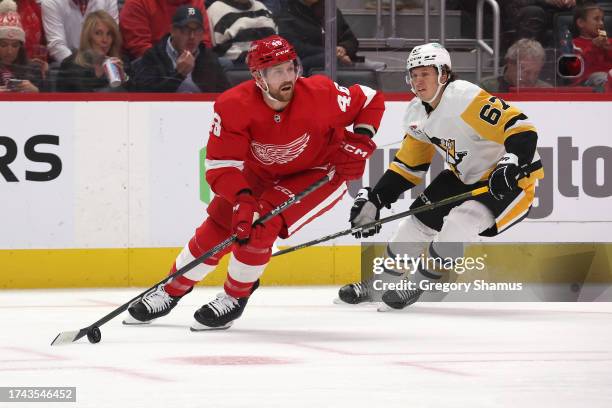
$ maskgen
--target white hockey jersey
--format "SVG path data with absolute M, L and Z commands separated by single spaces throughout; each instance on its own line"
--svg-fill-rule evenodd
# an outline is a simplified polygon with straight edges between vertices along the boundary
M 472 83 L 461 80 L 456 80 L 447 85 L 439 104 L 429 115 L 419 98 L 414 98 L 407 107 L 403 122 L 405 135 L 402 145 L 390 167 L 394 171 L 415 185 L 419 184 L 428 169 L 435 151 L 439 152 L 445 160 L 446 164 L 463 183 L 470 184 L 486 179 L 499 160 L 506 152 L 504 143 L 509 136 L 535 133 L 535 128 L 520 110 L 499 98 L 488 93 Z M 544 176 L 539 155 L 536 150 L 530 167 L 530 176 L 522 180 L 518 185 L 524 189 L 533 185 L 536 180 Z

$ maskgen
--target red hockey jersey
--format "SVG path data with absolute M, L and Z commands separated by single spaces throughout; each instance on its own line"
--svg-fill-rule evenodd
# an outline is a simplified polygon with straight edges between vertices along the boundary
M 315 76 L 308 78 L 299 78 L 296 83 L 293 98 L 283 111 L 276 111 L 267 106 L 263 99 L 262 93 L 253 80 L 241 84 L 221 94 L 214 105 L 214 116 L 207 147 L 206 168 L 206 179 L 212 190 L 230 202 L 234 201 L 236 192 L 246 188 L 257 190 L 249 184 L 245 173 L 254 173 L 258 179 L 273 182 L 284 176 L 298 173 L 304 170 L 327 165 L 329 156 L 336 150 L 340 140 L 344 137 L 344 128 L 352 124 L 366 126 L 378 129 L 384 110 L 384 100 L 382 94 L 368 87 L 357 85 L 346 88 L 339 86 L 325 76 Z
M 612 39 L 608 39 L 609 48 L 606 50 L 602 48 L 595 46 L 592 39 L 577 37 L 573 41 L 575 51 L 583 57 L 585 66 L 583 74 L 574 83 L 579 84 L 585 81 L 595 72 L 608 72 L 612 67 Z

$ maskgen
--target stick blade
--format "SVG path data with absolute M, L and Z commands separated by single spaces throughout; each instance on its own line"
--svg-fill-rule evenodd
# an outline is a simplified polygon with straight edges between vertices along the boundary
M 53 341 L 52 340 L 51 346 L 58 345 L 62 345 L 69 344 L 75 341 L 81 337 L 79 335 L 81 331 L 79 330 L 77 331 L 72 331 L 62 332 L 57 335 Z

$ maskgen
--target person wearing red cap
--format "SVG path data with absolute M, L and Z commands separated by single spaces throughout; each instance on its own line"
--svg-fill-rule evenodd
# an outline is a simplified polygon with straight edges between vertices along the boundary
M 301 65 L 293 46 L 280 36 L 273 35 L 252 43 L 247 56 L 247 62 L 253 78 L 221 94 L 216 101 L 207 145 L 206 179 L 216 196 L 207 208 L 208 216 L 178 256 L 170 273 L 182 267 L 234 234 L 238 240 L 234 245 L 209 258 L 183 275 L 157 287 L 129 307 L 126 324 L 143 323 L 167 314 L 194 285 L 215 269 L 220 259 L 228 252 L 232 252 L 223 292 L 195 312 L 192 330 L 225 329 L 240 317 L 270 258 L 272 245 L 278 237 L 286 238 L 334 206 L 343 196 L 347 189 L 347 181 L 360 178 L 365 168 L 365 162 L 377 147 L 372 139 L 380 123 L 384 110 L 383 95 L 374 90 L 358 84 L 345 89 L 324 76 L 301 78 Z M 252 227 L 253 221 L 333 171 L 332 180 L 263 224 Z M 352 124 L 353 132 L 345 130 Z

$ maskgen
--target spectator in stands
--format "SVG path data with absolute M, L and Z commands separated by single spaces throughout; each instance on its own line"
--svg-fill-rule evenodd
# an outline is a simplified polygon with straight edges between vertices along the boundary
M 245 59 L 250 46 L 251 42 L 277 33 L 277 28 L 271 13 L 264 4 L 256 0 L 216 0 L 207 10 L 210 25 L 212 32 L 212 43 L 222 65 L 227 68 L 238 66 L 246 68 Z
M 279 34 L 293 44 L 301 60 L 305 76 L 309 76 L 312 69 L 324 67 L 325 58 L 324 37 L 324 0 L 288 0 L 278 18 Z M 384 64 L 369 61 L 365 62 L 363 58 L 356 56 L 359 44 L 357 39 L 338 8 L 337 10 L 337 55 L 339 66 L 354 66 L 358 62 L 365 68 L 379 70 L 384 69 Z
M 281 9 L 281 4 L 287 1 L 285 0 L 260 0 L 260 2 L 274 15 L 272 16 L 277 16 L 279 13 Z M 205 6 L 207 11 L 209 10 L 211 5 L 218 0 L 205 0 Z
M 556 13 L 570 11 L 576 6 L 576 0 L 507 0 L 500 2 L 503 30 L 504 31 L 502 41 L 505 44 L 511 44 L 522 38 L 527 38 L 534 39 L 541 43 L 544 47 L 554 46 L 554 34 L 552 33 L 553 23 L 553 18 Z M 503 44 L 502 48 L 506 48 L 508 46 Z
M 102 10 L 98 10 L 87 15 L 84 22 L 78 51 L 64 60 L 60 67 L 57 87 L 60 92 L 103 92 L 128 89 L 128 77 L 124 69 L 125 64 L 121 57 L 122 41 L 118 25 L 112 16 Z M 105 71 L 104 64 L 107 59 L 110 59 L 118 71 L 122 82 L 121 86 L 111 88 L 109 74 Z
M 576 81 L 577 84 L 593 87 L 596 91 L 603 92 L 606 87 L 606 83 L 609 77 L 608 73 L 612 68 L 612 39 L 608 38 L 604 25 L 604 10 L 594 1 L 586 1 L 576 7 L 574 14 L 574 26 L 575 32 L 579 35 L 574 38 L 573 43 L 575 52 L 582 56 L 584 66 L 584 70 L 582 74 Z
M 46 40 L 44 36 L 40 3 L 40 0 L 17 0 L 17 10 L 20 17 L 22 26 L 26 36 L 25 47 L 28 58 L 36 58 L 46 61 L 47 57 L 46 48 Z
M 424 4 L 424 0 L 396 0 L 396 10 L 413 9 L 422 9 Z M 365 4 L 365 9 L 375 10 L 377 7 L 377 0 L 367 0 Z M 390 0 L 382 0 L 382 10 L 390 10 Z M 438 7 L 438 1 L 432 0 L 434 1 L 430 1 L 430 9 L 435 11 Z
M 38 92 L 42 90 L 44 82 L 40 63 L 33 62 L 27 58 L 25 47 L 26 34 L 22 26 L 15 2 L 12 0 L 4 0 L 0 5 L 0 92 Z
M 545 52 L 542 46 L 538 41 L 530 39 L 521 39 L 514 43 L 508 50 L 505 56 L 505 65 L 502 76 L 492 77 L 482 79 L 480 86 L 490 93 L 509 92 L 511 87 L 519 89 L 525 87 L 531 88 L 536 87 L 552 87 L 552 85 L 539 79 L 541 71 L 545 61 Z
M 205 28 L 203 16 L 199 9 L 188 6 L 180 6 L 172 19 L 171 32 L 146 52 L 142 58 L 134 63 L 134 79 L 137 89 L 141 91 L 193 93 L 202 92 L 222 92 L 230 87 L 226 76 L 216 56 L 212 50 L 204 46 L 202 39 Z
M 280 12 L 281 8 L 281 3 L 287 0 L 261 0 L 261 1 L 266 7 L 273 15 L 273 16 L 277 16 Z
M 50 57 L 58 64 L 68 57 L 79 47 L 81 36 L 81 30 L 87 15 L 98 10 L 105 10 L 117 23 L 118 19 L 117 0 L 44 0 L 42 3 L 42 19 Z
M 126 51 L 131 58 L 136 59 L 142 57 L 147 50 L 160 41 L 161 38 L 168 34 L 168 29 L 171 25 L 172 17 L 180 6 L 190 6 L 198 9 L 205 18 L 204 25 L 203 42 L 208 47 L 212 46 L 210 37 L 211 37 L 207 14 L 204 4 L 204 0 L 126 0 L 120 16 L 120 26 L 124 41 L 124 46 Z

